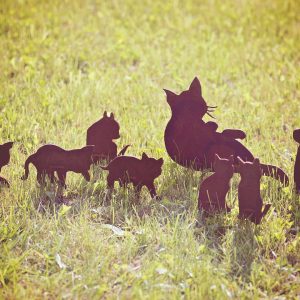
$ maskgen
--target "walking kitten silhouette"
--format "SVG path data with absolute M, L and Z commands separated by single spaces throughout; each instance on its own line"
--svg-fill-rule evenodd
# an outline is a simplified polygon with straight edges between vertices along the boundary
M 25 163 L 25 175 L 20 179 L 27 180 L 29 173 L 29 164 L 32 163 L 36 167 L 37 171 L 37 180 L 41 185 L 44 184 L 46 175 L 50 178 L 52 184 L 56 180 L 54 173 L 56 172 L 61 186 L 66 187 L 65 181 L 67 172 L 70 171 L 77 173 L 81 173 L 86 180 L 90 182 L 90 177 L 89 170 L 92 163 L 91 157 L 94 150 L 94 146 L 90 145 L 79 149 L 70 150 L 66 150 L 55 145 L 48 144 L 41 147 L 33 154 L 28 157 Z
M 299 144 L 297 152 L 296 157 L 294 168 L 294 178 L 295 188 L 297 193 L 300 193 L 300 129 L 296 129 L 295 131 L 294 129 L 293 136 L 294 140 Z
M 227 159 L 221 159 L 216 153 L 214 164 L 214 173 L 205 179 L 200 184 L 199 194 L 198 201 L 198 209 L 208 214 L 220 211 L 230 212 L 231 210 L 226 203 L 226 196 L 229 190 L 230 186 L 230 181 L 234 173 L 234 167 L 233 169 L 234 159 L 232 155 Z
M 10 159 L 10 149 L 12 148 L 13 144 L 13 142 L 8 142 L 1 145 L 0 146 L 0 173 L 2 168 L 3 167 L 9 163 Z M 4 178 L 0 176 L 0 183 L 1 185 L 5 185 L 8 187 L 10 186 L 9 182 Z
M 255 158 L 253 162 L 245 162 L 238 156 L 239 164 L 237 168 L 240 174 L 241 178 L 238 188 L 239 212 L 239 219 L 247 219 L 251 220 L 254 224 L 260 224 L 261 220 L 266 214 L 270 208 L 271 204 L 266 204 L 262 211 L 263 203 L 260 193 L 260 180 L 262 175 L 260 165 L 259 159 Z
M 86 144 L 95 146 L 93 155 L 92 156 L 93 163 L 97 164 L 98 163 L 103 160 L 107 160 L 109 161 L 120 155 L 124 155 L 129 145 L 127 145 L 120 151 L 117 156 L 117 145 L 112 141 L 115 139 L 119 139 L 120 137 L 119 131 L 120 127 L 118 122 L 114 119 L 114 114 L 112 113 L 108 117 L 106 110 L 101 119 L 90 126 L 87 131 L 87 140 Z
M 227 129 L 222 132 L 217 132 L 218 125 L 214 122 L 204 122 L 203 118 L 206 114 L 212 117 L 211 114 L 216 107 L 212 106 L 208 106 L 202 96 L 202 91 L 200 82 L 196 76 L 187 90 L 178 95 L 170 91 L 165 89 L 168 104 L 170 105 L 172 115 L 166 127 L 164 136 L 166 149 L 171 159 L 182 166 L 199 170 L 209 169 L 214 170 L 213 162 L 216 153 L 223 158 L 229 158 L 232 154 L 237 165 L 237 155 L 246 161 L 253 161 L 254 158 L 251 152 L 236 139 L 244 139 L 246 135 L 243 131 L 234 129 Z M 263 175 L 274 177 L 283 183 L 288 184 L 288 177 L 283 170 L 275 166 L 269 165 L 261 164 Z
M 154 184 L 154 180 L 161 175 L 163 162 L 162 158 L 156 160 L 156 159 L 148 157 L 144 152 L 141 159 L 136 158 L 131 156 L 122 156 L 118 157 L 113 160 L 105 167 L 101 167 L 102 169 L 110 171 L 107 177 L 107 185 L 109 190 L 112 190 L 114 187 L 114 182 L 117 181 L 119 182 L 120 186 L 126 187 L 130 182 L 134 186 L 137 198 L 139 198 L 140 193 L 143 186 L 146 186 L 148 189 L 152 198 L 158 197 L 156 191 Z

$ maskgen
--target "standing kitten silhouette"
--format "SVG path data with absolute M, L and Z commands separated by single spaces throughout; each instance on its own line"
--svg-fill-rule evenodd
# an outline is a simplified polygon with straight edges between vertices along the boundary
M 294 181 L 297 194 L 298 193 L 300 193 L 300 145 L 298 147 L 295 163 L 294 168 Z M 294 129 L 293 136 L 294 139 L 299 145 L 300 143 L 300 129 L 296 129 L 295 131 Z
M 134 187 L 138 199 L 143 186 L 147 187 L 150 193 L 152 198 L 158 197 L 156 191 L 154 184 L 154 180 L 161 175 L 163 162 L 162 158 L 156 160 L 156 159 L 148 157 L 144 152 L 141 159 L 135 157 L 129 156 L 122 156 L 118 157 L 113 160 L 105 167 L 101 167 L 102 169 L 110 171 L 107 177 L 107 184 L 109 189 L 112 190 L 114 187 L 114 182 L 118 181 L 120 185 L 125 187 L 131 182 Z
M 198 209 L 207 213 L 212 213 L 222 211 L 230 212 L 231 210 L 226 203 L 226 196 L 229 190 L 230 186 L 230 181 L 234 173 L 234 167 L 233 169 L 234 159 L 232 155 L 227 159 L 221 159 L 216 153 L 214 164 L 214 169 L 215 173 L 206 178 L 200 185 L 198 201 Z
M 0 173 L 2 168 L 3 167 L 9 163 L 10 159 L 10 149 L 12 148 L 13 144 L 13 142 L 8 142 L 1 145 L 0 146 Z M 4 178 L 0 176 L 0 184 L 1 184 L 5 185 L 9 187 L 10 186 L 8 181 Z
M 33 154 L 28 157 L 25 163 L 25 175 L 20 179 L 27 180 L 29 173 L 29 164 L 32 163 L 36 167 L 37 171 L 37 180 L 40 184 L 44 184 L 45 178 L 47 174 L 53 184 L 55 179 L 54 174 L 56 170 L 59 180 L 60 184 L 65 187 L 66 173 L 70 171 L 77 173 L 81 173 L 86 180 L 90 181 L 89 169 L 92 162 L 91 157 L 95 147 L 91 145 L 80 148 L 82 149 L 66 150 L 55 145 L 48 144 L 41 147 Z
M 208 122 L 206 123 L 202 120 L 205 114 L 209 114 L 217 107 L 208 106 L 202 96 L 202 91 L 200 82 L 196 76 L 188 90 L 184 91 L 178 95 L 168 90 L 164 90 L 167 96 L 167 101 L 171 108 L 172 115 L 166 127 L 164 136 L 166 149 L 171 159 L 182 166 L 198 170 L 213 169 L 214 158 L 216 153 L 223 158 L 229 158 L 232 154 L 237 164 L 237 155 L 246 161 L 253 161 L 254 158 L 251 152 L 236 139 L 244 139 L 246 135 L 242 130 L 227 129 L 222 132 L 217 132 L 218 125 L 214 122 Z M 264 175 L 273 177 L 288 185 L 288 176 L 280 168 L 270 165 L 261 164 L 261 168 Z
M 108 117 L 106 110 L 101 119 L 90 126 L 87 131 L 87 140 L 86 144 L 95 146 L 93 155 L 92 157 L 93 163 L 97 164 L 102 160 L 107 160 L 109 161 L 120 155 L 124 155 L 129 145 L 126 145 L 117 156 L 117 145 L 112 141 L 115 139 L 119 139 L 120 137 L 119 131 L 120 127 L 118 123 L 115 119 L 113 112 Z
M 260 181 L 262 174 L 259 159 L 255 158 L 253 162 L 245 162 L 238 156 L 239 164 L 237 168 L 240 174 L 241 178 L 238 188 L 239 212 L 239 219 L 247 219 L 251 220 L 254 224 L 260 224 L 261 220 L 266 214 L 270 208 L 271 204 L 266 204 L 262 211 L 263 203 L 260 193 Z

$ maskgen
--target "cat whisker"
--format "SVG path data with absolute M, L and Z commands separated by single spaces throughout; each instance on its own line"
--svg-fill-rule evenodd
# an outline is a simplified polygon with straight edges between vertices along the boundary
M 216 109 L 218 107 L 216 106 L 206 106 L 209 108 Z
M 208 114 L 211 118 L 215 119 L 214 115 L 213 117 L 209 112 L 205 113 Z

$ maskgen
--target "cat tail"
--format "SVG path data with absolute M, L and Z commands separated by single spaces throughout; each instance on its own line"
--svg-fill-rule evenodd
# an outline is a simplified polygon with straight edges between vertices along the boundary
M 129 145 L 127 145 L 124 147 L 123 148 L 118 154 L 117 156 L 121 156 L 124 155 L 128 148 L 128 147 L 132 146 L 128 144 Z
M 284 186 L 288 186 L 289 184 L 289 179 L 286 173 L 280 168 L 272 165 L 263 164 L 259 165 L 261 166 L 262 173 L 263 175 L 272 177 L 275 179 L 279 180 Z
M 25 173 L 21 178 L 21 180 L 26 180 L 28 178 L 29 172 L 29 164 L 33 162 L 34 160 L 34 154 L 32 155 L 30 155 L 25 162 L 25 167 L 24 165 Z

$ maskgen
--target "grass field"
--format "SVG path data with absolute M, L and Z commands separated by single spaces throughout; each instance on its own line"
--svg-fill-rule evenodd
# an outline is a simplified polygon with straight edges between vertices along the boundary
M 238 220 L 237 186 L 240 179 L 236 174 L 227 200 L 234 209 L 230 215 L 219 215 L 204 222 L 197 213 L 197 191 L 201 173 L 184 169 L 170 160 L 165 151 L 163 133 L 171 114 L 162 88 L 179 92 L 187 88 L 196 74 L 201 79 L 204 97 L 210 105 L 218 105 L 215 115 L 220 128 L 240 128 L 248 134 L 244 143 L 261 161 L 282 167 L 292 179 L 294 158 L 297 147 L 292 138 L 292 130 L 299 127 L 300 1 L 219 0 L 205 1 L 133 1 L 72 0 L 32 1 L 2 0 L 0 4 L 0 97 L 1 143 L 15 140 L 10 165 L 3 168 L 2 175 L 11 182 L 11 189 L 1 188 L 0 208 L 0 298 L 7 299 L 239 299 L 296 299 L 300 293 L 300 238 L 299 234 L 300 216 L 299 198 L 294 195 L 292 186 L 284 188 L 275 180 L 263 178 L 261 188 L 264 201 L 273 203 L 271 211 L 259 226 Z M 87 127 L 102 116 L 104 110 L 113 111 L 121 127 L 121 138 L 117 141 L 119 150 L 124 144 L 132 144 L 127 153 L 140 156 L 144 150 L 155 158 L 164 157 L 163 174 L 155 181 L 163 201 L 155 203 L 144 190 L 140 206 L 133 206 L 133 191 L 115 190 L 111 205 L 103 205 L 106 173 L 94 167 L 92 180 L 88 183 L 78 174 L 68 174 L 65 196 L 69 204 L 55 205 L 55 188 L 48 185 L 41 190 L 35 180 L 35 169 L 31 167 L 29 180 L 20 181 L 26 157 L 44 143 L 54 143 L 69 149 L 84 146 Z

